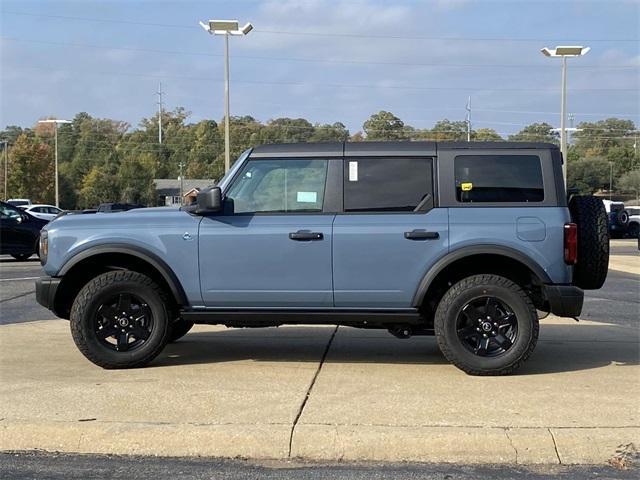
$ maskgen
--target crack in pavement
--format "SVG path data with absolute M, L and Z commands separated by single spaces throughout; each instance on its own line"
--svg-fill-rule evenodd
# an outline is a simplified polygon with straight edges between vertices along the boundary
M 511 437 L 509 436 L 508 429 L 505 429 L 504 432 L 509 442 L 515 453 L 515 463 L 517 466 L 518 462 L 518 451 Z
M 547 428 L 548 431 L 552 439 L 555 451 L 558 461 L 558 462 L 561 466 L 563 464 L 560 456 L 557 443 L 554 435 L 550 428 Z
M 17 299 L 25 296 L 30 295 L 35 293 L 35 290 L 34 290 L 16 296 L 5 299 L 0 300 L 0 303 L 2 303 Z
M 293 438 L 296 426 L 302 414 L 317 379 L 324 363 L 332 343 L 339 328 L 337 324 L 326 346 L 318 366 L 299 409 L 292 425 L 289 441 L 288 453 L 288 457 L 291 457 Z

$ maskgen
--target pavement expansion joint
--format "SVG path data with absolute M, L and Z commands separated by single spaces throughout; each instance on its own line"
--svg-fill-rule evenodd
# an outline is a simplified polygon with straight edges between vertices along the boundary
M 291 457 L 293 438 L 295 431 L 295 429 L 302 414 L 317 379 L 327 356 L 334 339 L 339 328 L 338 324 L 333 331 L 331 336 L 328 341 L 320 361 L 308 388 L 292 425 L 290 434 L 288 450 L 288 457 Z

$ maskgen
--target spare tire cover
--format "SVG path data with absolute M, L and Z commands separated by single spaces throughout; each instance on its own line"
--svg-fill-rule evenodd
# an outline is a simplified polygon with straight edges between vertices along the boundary
M 569 203 L 569 208 L 573 222 L 577 224 L 578 244 L 578 249 L 577 263 L 574 267 L 573 274 L 573 284 L 583 289 L 599 289 L 605 282 L 608 270 L 609 256 L 609 239 L 606 210 L 602 201 L 596 197 L 588 195 L 589 196 L 573 196 Z

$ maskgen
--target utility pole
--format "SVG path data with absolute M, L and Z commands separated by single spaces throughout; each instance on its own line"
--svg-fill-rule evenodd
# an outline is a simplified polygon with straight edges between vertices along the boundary
M 467 113 L 466 117 L 467 129 L 467 141 L 470 142 L 471 140 L 471 98 L 469 95 L 466 107 Z
M 162 143 L 162 118 L 163 108 L 162 93 L 163 95 L 161 81 L 159 81 L 157 96 L 158 94 L 158 129 L 159 127 L 158 139 L 160 146 Z
M 8 180 L 8 141 L 4 140 L 2 142 L 4 146 L 4 191 L 3 189 L 4 197 L 4 201 L 8 200 L 7 190 Z
M 182 205 L 183 201 L 184 190 L 183 175 L 183 167 L 184 165 L 183 161 L 180 161 L 179 165 L 179 169 L 180 189 L 180 202 Z
M 54 119 L 48 119 L 46 120 L 41 120 L 37 123 L 54 123 L 55 161 L 55 206 L 59 208 L 59 188 L 58 157 L 58 124 L 68 124 L 73 123 L 68 120 Z
M 613 162 L 609 162 L 610 168 L 610 180 L 609 197 L 610 202 L 612 198 L 612 187 L 613 169 Z

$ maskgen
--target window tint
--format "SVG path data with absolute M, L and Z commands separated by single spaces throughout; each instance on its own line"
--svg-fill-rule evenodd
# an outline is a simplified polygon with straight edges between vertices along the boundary
M 21 217 L 19 210 L 8 205 L 0 205 L 0 215 L 4 218 L 10 219 L 8 218 L 16 219 L 20 217 Z
M 249 160 L 235 179 L 226 196 L 234 201 L 234 213 L 285 212 L 321 212 L 323 205 L 327 168 L 327 160 Z
M 431 159 L 425 158 L 354 158 L 345 160 L 344 187 L 344 208 L 346 212 L 413 212 L 420 204 L 420 210 L 426 209 L 433 206 L 433 200 Z
M 540 157 L 533 155 L 464 155 L 456 156 L 454 161 L 455 173 L 456 199 L 460 202 L 539 202 L 544 201 L 544 192 Z

